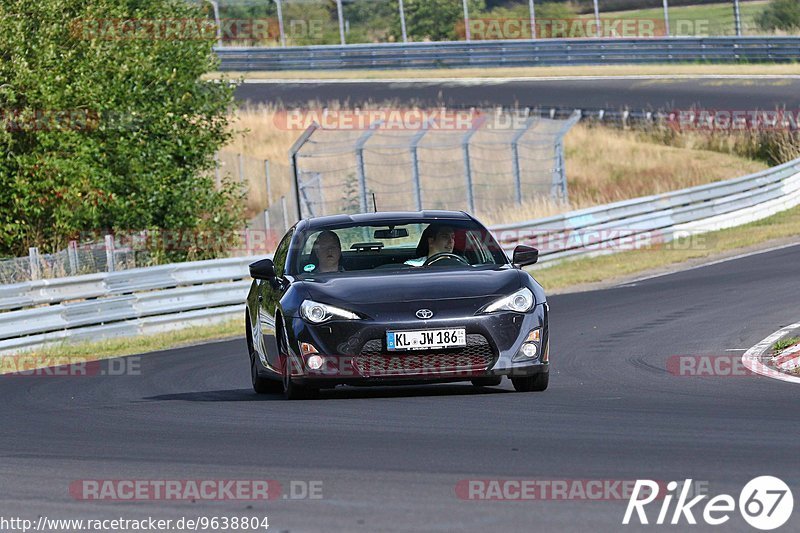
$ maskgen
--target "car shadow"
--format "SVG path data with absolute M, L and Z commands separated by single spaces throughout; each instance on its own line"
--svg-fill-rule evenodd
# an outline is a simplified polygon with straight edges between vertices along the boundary
M 495 387 L 476 387 L 469 384 L 433 384 L 431 385 L 410 385 L 386 387 L 382 386 L 361 387 L 349 386 L 340 386 L 334 389 L 323 389 L 314 401 L 342 399 L 394 398 L 411 397 L 464 396 L 509 393 L 513 391 Z M 282 393 L 264 394 L 256 394 L 251 388 L 240 389 L 204 391 L 182 393 L 164 394 L 142 398 L 143 401 L 179 401 L 202 402 L 277 401 L 283 401 Z

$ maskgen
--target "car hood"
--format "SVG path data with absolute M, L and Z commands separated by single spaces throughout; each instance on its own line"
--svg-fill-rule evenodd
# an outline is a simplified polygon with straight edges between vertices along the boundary
M 457 269 L 425 269 L 387 273 L 348 274 L 336 276 L 322 276 L 304 279 L 303 284 L 308 297 L 314 300 L 370 314 L 378 310 L 386 310 L 392 306 L 397 310 L 412 306 L 416 308 L 436 303 L 435 307 L 452 307 L 446 303 L 461 300 L 467 307 L 475 310 L 496 298 L 510 294 L 522 287 L 520 271 L 510 267 L 499 267 L 494 269 L 461 270 Z

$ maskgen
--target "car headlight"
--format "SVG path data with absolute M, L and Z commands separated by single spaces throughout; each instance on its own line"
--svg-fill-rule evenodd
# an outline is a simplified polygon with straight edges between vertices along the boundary
M 357 320 L 362 318 L 352 312 L 329 305 L 309 300 L 304 300 L 300 307 L 301 316 L 308 321 L 315 324 L 319 324 L 334 318 L 353 320 Z
M 483 309 L 482 313 L 489 313 L 499 311 L 527 312 L 533 307 L 535 300 L 531 291 L 527 288 L 523 288 L 511 294 L 499 299 L 491 303 Z

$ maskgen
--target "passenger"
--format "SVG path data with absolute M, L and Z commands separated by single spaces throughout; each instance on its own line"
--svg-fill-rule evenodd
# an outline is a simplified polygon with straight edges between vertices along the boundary
M 313 245 L 308 264 L 305 269 L 308 272 L 317 272 L 322 273 L 344 271 L 340 264 L 341 254 L 341 243 L 338 236 L 335 232 L 328 230 L 324 230 L 318 235 Z
M 403 264 L 414 266 L 423 266 L 428 258 L 440 253 L 453 253 L 454 246 L 455 242 L 454 237 L 454 229 L 449 226 L 434 224 L 430 224 L 423 232 L 416 250 L 416 255 L 421 256 L 407 261 Z

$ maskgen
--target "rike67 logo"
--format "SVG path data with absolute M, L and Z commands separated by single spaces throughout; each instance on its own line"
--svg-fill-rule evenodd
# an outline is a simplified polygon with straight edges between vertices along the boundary
M 627 526 L 632 521 L 643 525 L 652 524 L 684 524 L 697 525 L 696 513 L 701 516 L 703 521 L 709 525 L 722 525 L 729 521 L 737 506 L 733 496 L 725 494 L 717 495 L 704 502 L 708 495 L 704 494 L 689 499 L 692 480 L 688 478 L 682 485 L 675 481 L 669 482 L 666 487 L 667 493 L 661 502 L 660 508 L 654 522 L 652 512 L 649 517 L 645 508 L 659 497 L 659 485 L 656 481 L 646 480 L 637 480 L 627 506 L 622 523 Z M 738 499 L 738 510 L 744 520 L 751 526 L 760 530 L 773 530 L 785 524 L 791 516 L 793 508 L 793 495 L 788 485 L 778 478 L 771 476 L 760 476 L 749 481 L 742 490 Z M 672 509 L 673 499 L 676 505 Z

